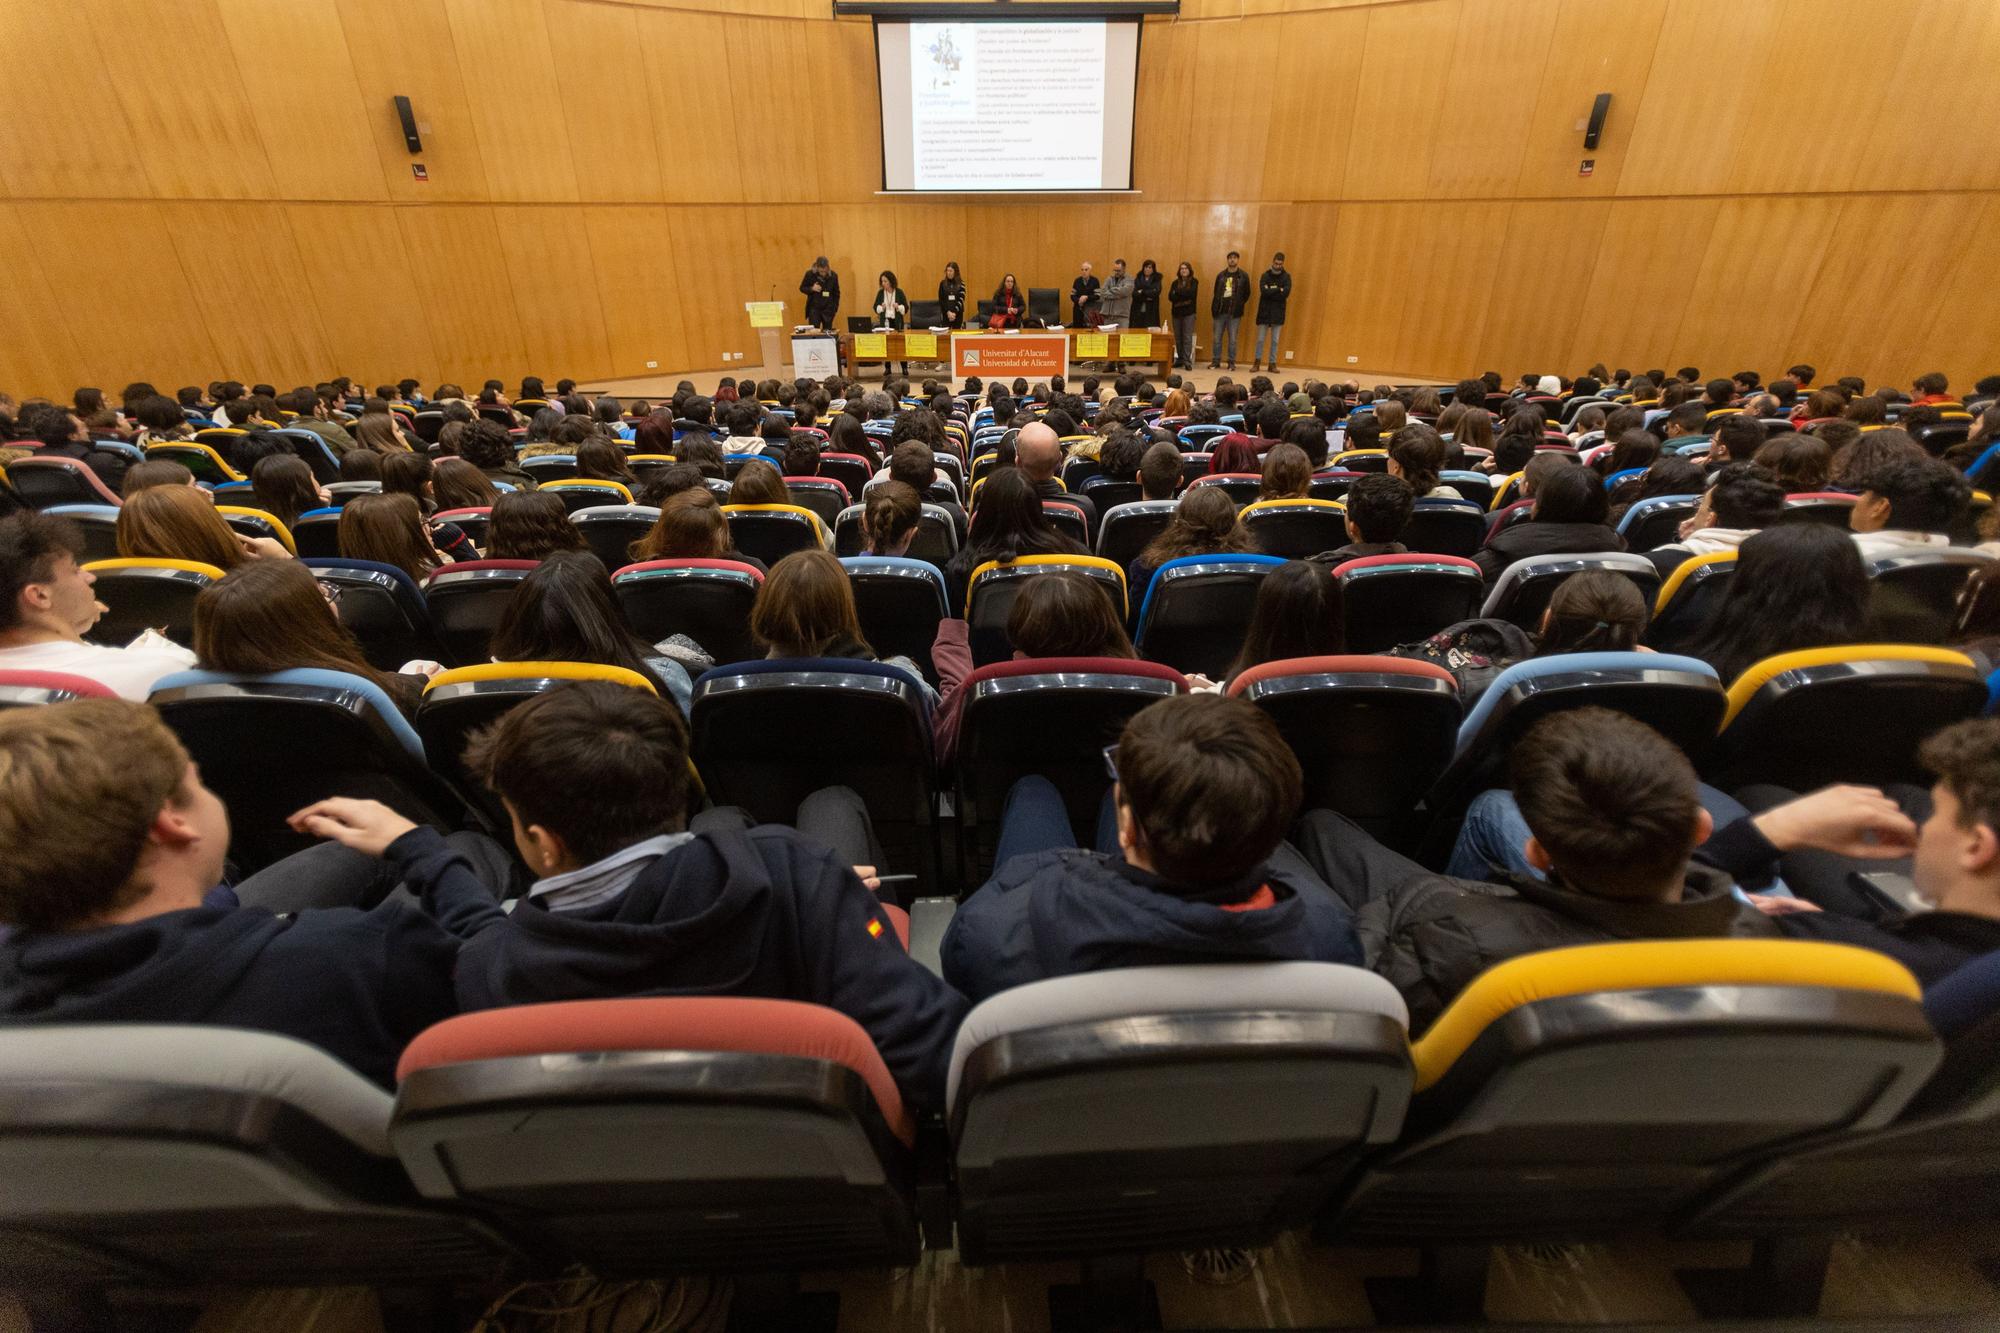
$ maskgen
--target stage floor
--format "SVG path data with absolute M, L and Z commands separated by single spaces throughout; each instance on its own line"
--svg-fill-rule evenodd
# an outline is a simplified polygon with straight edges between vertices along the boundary
M 650 398 L 670 396 L 680 379 L 690 380 L 702 393 L 712 393 L 721 378 L 745 379 L 790 378 L 790 367 L 767 367 L 746 363 L 732 368 L 661 372 L 640 377 L 580 381 L 585 393 Z M 1379 384 L 1448 384 L 1454 381 L 1389 373 L 1357 367 L 1330 368 L 1288 363 L 1282 371 L 1267 372 L 1278 386 L 1289 380 L 1302 383 L 1309 378 L 1332 382 L 1352 381 L 1367 389 Z M 1247 361 L 1238 363 L 1237 372 L 1211 371 L 1201 362 L 1195 371 L 1181 371 L 1184 381 L 1208 391 L 1225 374 L 1240 384 L 1247 384 L 1252 374 Z M 1071 372 L 1072 388 L 1086 375 L 1094 373 L 1108 380 L 1109 373 L 1085 367 Z M 863 380 L 880 382 L 881 368 L 872 364 L 861 367 Z M 920 366 L 912 366 L 912 380 L 919 382 L 927 375 Z M 1164 379 L 1156 374 L 1148 376 L 1155 385 L 1164 386 Z

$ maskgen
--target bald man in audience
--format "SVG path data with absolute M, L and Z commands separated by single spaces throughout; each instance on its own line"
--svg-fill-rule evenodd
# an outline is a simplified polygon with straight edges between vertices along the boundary
M 1040 421 L 1021 428 L 1016 443 L 1016 463 L 1033 485 L 1037 495 L 1045 500 L 1056 499 L 1082 509 L 1089 538 L 1094 540 L 1098 516 L 1094 503 L 1083 495 L 1066 491 L 1057 477 L 1063 458 L 1063 450 L 1056 431 Z

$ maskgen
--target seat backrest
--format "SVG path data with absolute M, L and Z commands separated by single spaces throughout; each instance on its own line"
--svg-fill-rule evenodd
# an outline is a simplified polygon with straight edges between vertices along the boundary
M 642 562 L 625 566 L 614 574 L 612 588 L 633 631 L 651 643 L 679 633 L 696 641 L 718 664 L 746 660 L 759 655 L 749 629 L 749 614 L 764 574 L 753 566 L 734 560 L 679 559 Z
M 1160 566 L 1143 592 L 1135 643 L 1142 655 L 1185 672 L 1198 672 L 1219 679 L 1240 651 L 1262 579 L 1286 561 L 1275 555 L 1238 553 L 1179 557 Z
M 788 477 L 783 479 L 792 502 L 815 513 L 829 529 L 833 526 L 842 512 L 854 502 L 846 486 L 838 480 L 830 477 Z
M 1599 571 L 1622 574 L 1638 585 L 1643 598 L 1651 605 L 1661 580 L 1657 567 L 1644 556 L 1630 553 L 1608 552 L 1604 553 L 1539 555 L 1518 561 L 1504 569 L 1489 594 L 1481 614 L 1486 617 L 1506 619 L 1525 628 L 1536 628 L 1556 588 L 1573 573 Z
M 0 708 L 35 706 L 81 698 L 116 698 L 116 692 L 94 679 L 63 672 L 9 669 L 0 671 Z
M 949 1111 L 960 1191 L 959 1243 L 971 1263 L 1031 1256 L 1072 1257 L 1112 1250 L 1260 1243 L 1309 1217 L 1363 1148 L 1395 1136 L 1410 1078 L 1401 1044 L 1405 1010 L 1393 987 L 1357 968 L 1308 961 L 1117 969 L 1018 986 L 975 1007 L 958 1033 L 949 1076 Z M 1254 1126 L 1241 1121 L 1245 1104 L 1259 1107 Z M 1217 1134 L 1218 1124 L 1239 1125 L 1241 1133 Z
M 578 474 L 578 465 L 574 454 L 551 454 L 527 457 L 520 460 L 520 468 L 540 484 L 544 484 L 551 481 L 576 478 Z
M 1360 557 L 1334 566 L 1330 574 L 1340 586 L 1346 646 L 1350 652 L 1368 653 L 1418 641 L 1474 614 L 1484 590 L 1483 574 L 1475 562 L 1459 556 L 1412 554 Z
M 1408 830 L 1417 803 L 1444 770 L 1453 755 L 1462 710 L 1455 678 L 1443 666 L 1405 658 L 1357 655 L 1283 659 L 1248 668 L 1228 684 L 1228 694 L 1249 700 L 1272 718 L 1300 763 L 1304 784 L 1303 809 L 1332 808 L 1394 846 Z
M 1865 644 L 1781 654 L 1755 664 L 1730 685 L 1722 731 L 1703 775 L 1728 791 L 1753 782 L 1770 782 L 1801 792 L 1834 782 L 1927 784 L 1930 779 L 1915 755 L 1921 740 L 1947 724 L 1979 715 L 1986 701 L 1986 682 L 1970 658 L 1954 650 L 1916 645 Z
M 787 504 L 741 505 L 723 505 L 734 547 L 771 566 L 796 550 L 825 549 L 831 546 L 831 535 L 810 508 Z
M 569 519 L 608 571 L 614 571 L 632 562 L 630 547 L 648 533 L 659 517 L 659 509 L 653 506 L 613 504 L 592 506 L 572 511 Z
M 1687 558 L 1678 564 L 1659 589 L 1645 637 L 1648 644 L 1659 651 L 1679 652 L 1697 640 L 1713 618 L 1732 581 L 1739 555 L 1734 548 Z
M 82 568 L 96 577 L 95 594 L 109 608 L 85 635 L 90 641 L 110 646 L 123 646 L 150 629 L 156 629 L 181 646 L 192 646 L 194 602 L 202 589 L 224 576 L 221 568 L 201 562 L 147 557 L 131 557 L 89 562 Z
M 42 511 L 67 519 L 80 530 L 84 541 L 84 561 L 94 561 L 118 558 L 116 525 L 119 508 L 113 504 L 56 504 Z
M 296 555 L 297 549 L 293 536 L 286 524 L 276 516 L 262 509 L 217 503 L 216 511 L 232 529 L 246 536 L 276 540 L 290 553 Z
M 1850 514 L 1858 496 L 1835 492 L 1794 494 L 1787 498 L 1778 522 L 1818 522 L 1845 530 L 1850 527 Z
M 1005 624 L 1022 579 L 1053 571 L 1082 575 L 1101 584 L 1121 619 L 1130 613 L 1124 571 L 1113 562 L 1094 556 L 1030 555 L 1006 563 L 990 561 L 973 570 L 968 580 L 966 619 L 970 629 L 969 638 L 976 666 L 1010 657 L 1012 650 L 1005 637 Z
M 1715 734 L 1727 702 L 1715 668 L 1697 659 L 1659 653 L 1605 652 L 1564 654 L 1518 661 L 1501 672 L 1467 714 L 1458 732 L 1458 754 L 1508 748 L 1535 720 L 1572 707 L 1597 706 L 1628 714 L 1653 727 L 1692 755 L 1698 755 Z
M 1477 551 L 1484 538 L 1487 521 L 1483 510 L 1476 503 L 1446 499 L 1421 499 L 1416 502 L 1409 521 L 1396 539 L 1412 551 L 1469 558 Z
M 1300 559 L 1346 545 L 1346 510 L 1339 502 L 1309 499 L 1258 500 L 1246 505 L 1240 512 L 1241 522 L 1263 552 L 1288 559 Z
M 937 678 L 930 654 L 941 622 L 948 614 L 944 575 L 933 563 L 904 557 L 854 556 L 840 560 L 848 575 L 863 636 L 879 658 L 902 656 L 916 663 L 934 685 Z
M 550 481 L 541 484 L 539 489 L 555 495 L 571 514 L 585 508 L 613 505 L 632 505 L 634 500 L 630 489 L 620 482 L 605 480 L 576 478 Z
M 88 466 L 74 459 L 53 457 L 28 457 L 6 465 L 7 482 L 31 508 L 43 509 L 70 504 L 119 506 L 120 498 L 104 484 Z
M 426 576 L 423 590 L 447 665 L 470 665 L 490 660 L 490 642 L 514 594 L 539 562 L 526 560 L 474 560 L 439 566 Z
M 1262 486 L 1262 476 L 1255 473 L 1207 473 L 1188 481 L 1189 486 L 1212 486 L 1224 490 L 1240 508 L 1257 502 Z
M 1989 555 L 1958 547 L 1908 546 L 1876 554 L 1867 561 L 1871 585 L 1869 636 L 1882 642 L 1941 643 L 1950 629 L 1962 594 L 1971 576 L 1995 563 Z
M 1122 504 L 1100 513 L 1095 554 L 1128 568 L 1149 543 L 1170 525 L 1177 505 L 1174 499 L 1145 500 Z
M 1677 540 L 1681 523 L 1693 516 L 1701 497 L 1692 495 L 1650 497 L 1634 503 L 1621 518 L 1617 530 L 1633 553 L 1644 552 Z
M 1088 548 L 1091 535 L 1087 515 L 1081 506 L 1060 499 L 1048 498 L 1041 501 L 1043 513 L 1057 530 L 1073 541 Z
M 341 590 L 335 607 L 343 624 L 355 635 L 371 665 L 391 672 L 412 659 L 437 660 L 439 648 L 423 594 L 409 574 L 396 566 L 376 562 L 306 555 L 301 560 L 320 580 Z

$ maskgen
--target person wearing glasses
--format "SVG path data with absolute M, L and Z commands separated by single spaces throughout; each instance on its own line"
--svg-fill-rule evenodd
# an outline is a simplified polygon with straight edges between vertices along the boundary
M 1005 803 L 992 877 L 959 908 L 942 942 L 944 978 L 974 1003 L 1011 987 L 1055 976 L 1130 966 L 1257 960 L 1360 962 L 1351 908 L 1284 839 L 1302 803 L 1299 763 L 1268 716 L 1244 700 L 1194 694 L 1162 700 L 1135 714 L 1104 758 L 1112 787 L 1099 820 L 1095 852 L 1079 848 L 1060 792 L 1048 779 L 1033 775 L 1017 780 Z

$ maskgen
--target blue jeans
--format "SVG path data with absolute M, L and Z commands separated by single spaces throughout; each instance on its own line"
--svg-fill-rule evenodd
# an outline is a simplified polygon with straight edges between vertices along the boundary
M 1452 877 L 1477 880 L 1500 878 L 1495 871 L 1544 878 L 1543 874 L 1527 863 L 1524 846 L 1532 834 L 1510 790 L 1494 789 L 1480 794 L 1470 805 L 1444 872 Z M 1699 799 L 1718 829 L 1752 813 L 1747 807 L 1719 790 L 1703 784 L 1699 787 Z M 1791 896 L 1781 881 L 1775 881 L 1765 892 Z
M 1279 356 L 1279 344 L 1283 329 L 1282 325 L 1257 324 L 1254 331 L 1253 360 L 1267 360 L 1274 368 Z M 1269 354 L 1267 358 L 1263 353 L 1267 336 L 1269 341 Z
M 1175 347 L 1175 364 L 1192 369 L 1194 364 L 1195 336 L 1196 321 L 1194 314 L 1183 316 L 1175 316 L 1172 321 Z
M 1215 366 L 1226 352 L 1226 362 L 1233 367 L 1236 356 L 1238 332 L 1240 325 L 1240 316 L 1215 316 L 1213 326 L 1213 338 L 1211 348 L 1211 367 Z
M 1004 807 L 994 859 L 996 869 L 1015 856 L 1079 847 L 1062 795 L 1053 783 L 1037 774 L 1019 778 L 1010 790 Z M 1116 811 L 1109 788 L 1101 804 L 1095 849 L 1112 854 L 1118 853 Z

